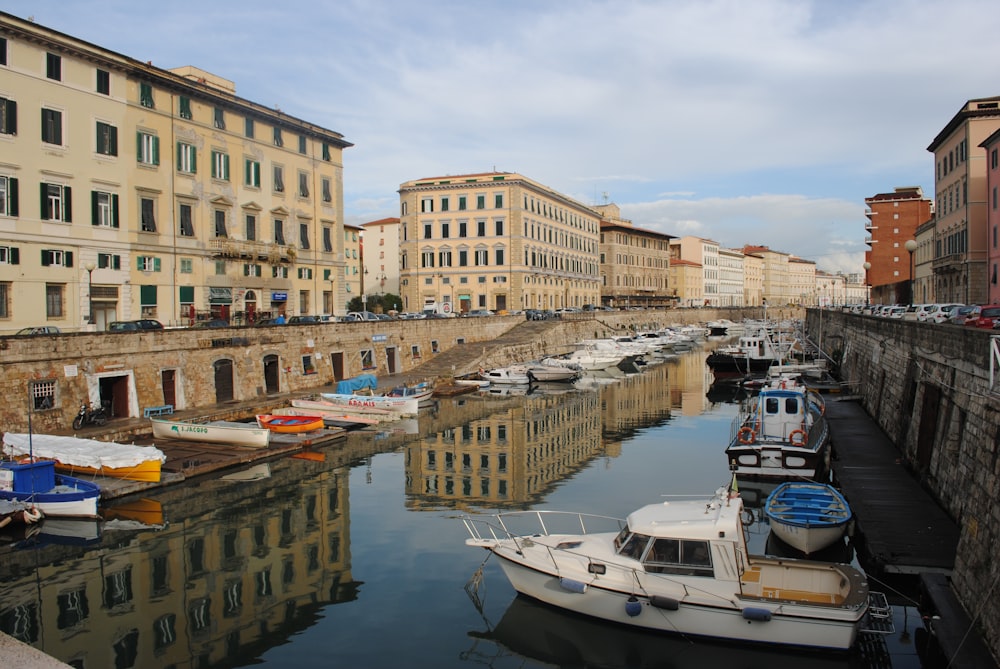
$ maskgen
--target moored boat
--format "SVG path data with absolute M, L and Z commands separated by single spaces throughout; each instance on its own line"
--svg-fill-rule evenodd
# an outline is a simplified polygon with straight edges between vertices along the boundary
M 96 518 L 100 489 L 98 485 L 89 481 L 55 473 L 55 463 L 49 459 L 40 461 L 20 463 L 14 462 L 0 462 L 0 500 L 23 503 L 38 508 L 46 518 L 61 517 Z
M 256 416 L 257 423 L 261 427 L 277 433 L 300 433 L 313 431 L 324 428 L 325 424 L 322 416 L 316 416 L 279 415 L 269 414 L 261 414 Z
M 14 459 L 26 456 L 54 461 L 56 470 L 72 475 L 95 476 L 105 476 L 145 482 L 159 482 L 161 478 L 161 466 L 166 460 L 165 454 L 156 447 L 113 443 L 61 435 L 5 433 L 3 437 L 3 454 Z
M 781 484 L 769 495 L 764 506 L 764 513 L 769 521 L 772 533 L 792 547 L 808 555 L 829 547 L 844 536 L 852 517 L 852 512 L 844 496 L 831 485 L 808 481 L 790 481 Z
M 402 415 L 416 415 L 419 410 L 419 400 L 412 398 L 400 397 L 371 396 L 335 393 L 321 393 L 320 395 L 323 400 L 333 405 L 355 409 L 380 409 Z
M 434 393 L 434 386 L 426 381 L 411 385 L 404 384 L 394 387 L 383 395 L 385 397 L 408 398 L 418 400 L 418 402 L 423 402 L 431 399 Z
M 528 372 L 527 367 L 520 365 L 513 365 L 511 366 L 491 369 L 487 370 L 483 369 L 479 370 L 480 377 L 494 385 L 528 385 L 531 381 Z
M 13 500 L 0 499 L 0 529 L 12 524 L 17 525 L 31 525 L 40 522 L 43 517 L 43 513 L 35 506 L 25 502 Z
M 749 555 L 742 522 L 743 504 L 739 494 L 732 487 L 719 489 L 708 500 L 668 501 L 641 507 L 625 519 L 552 511 L 514 511 L 491 516 L 466 516 L 464 522 L 471 536 L 465 544 L 485 548 L 499 559 L 504 572 L 516 591 L 557 607 L 616 623 L 655 630 L 747 642 L 845 650 L 853 646 L 869 607 L 869 588 L 865 575 L 850 565 Z
M 201 423 L 182 421 L 172 421 L 155 418 L 151 418 L 153 436 L 162 439 L 174 439 L 207 443 L 228 444 L 252 448 L 264 448 L 268 445 L 271 432 L 255 423 L 245 423 L 221 422 Z

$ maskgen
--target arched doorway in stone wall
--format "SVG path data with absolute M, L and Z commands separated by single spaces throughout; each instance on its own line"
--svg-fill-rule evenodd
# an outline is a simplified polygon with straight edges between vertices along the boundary
M 275 354 L 264 355 L 263 361 L 265 388 L 265 393 L 272 394 L 280 392 L 280 379 L 279 356 Z
M 233 361 L 229 359 L 221 359 L 213 362 L 214 374 L 214 381 L 216 397 L 216 402 L 219 403 L 233 401 L 234 395 Z

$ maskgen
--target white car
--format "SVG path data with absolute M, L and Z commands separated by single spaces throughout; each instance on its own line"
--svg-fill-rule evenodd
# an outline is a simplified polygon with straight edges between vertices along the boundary
M 965 306 L 961 304 L 940 304 L 937 309 L 929 314 L 926 319 L 927 322 L 940 323 L 944 323 L 949 322 L 952 316 L 956 315 L 959 308 Z

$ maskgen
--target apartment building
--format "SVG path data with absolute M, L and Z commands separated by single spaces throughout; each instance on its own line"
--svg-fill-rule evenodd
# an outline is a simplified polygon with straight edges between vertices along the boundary
M 706 302 L 704 294 L 704 278 L 703 267 L 698 263 L 675 256 L 671 261 L 669 270 L 671 291 L 678 307 L 698 307 L 705 306 Z
M 746 305 L 745 286 L 744 254 L 737 249 L 720 248 L 718 253 L 719 265 L 719 306 L 730 307 L 738 307 Z
M 913 278 L 918 258 L 914 257 L 917 241 L 917 228 L 932 218 L 933 202 L 924 196 L 921 187 L 897 187 L 892 192 L 880 193 L 865 199 L 866 211 L 866 242 L 870 248 L 866 252 L 865 260 L 869 265 L 866 281 L 871 288 L 871 300 L 878 304 L 911 303 L 909 283 Z
M 400 290 L 403 311 L 467 312 L 477 308 L 498 311 L 576 307 L 599 303 L 601 291 L 599 265 L 599 212 L 517 173 L 493 172 L 413 180 L 400 185 Z
M 345 263 L 340 231 L 343 220 L 343 149 L 352 146 L 340 134 L 238 97 L 234 83 L 193 67 L 164 70 L 0 11 L 0 236 L 0 331 L 15 331 L 23 326 L 54 325 L 64 330 L 101 329 L 112 320 L 148 318 L 181 325 L 212 316 L 240 322 L 275 313 L 314 313 L 343 302 L 344 287 L 335 280 Z
M 794 256 L 789 256 L 788 263 L 788 272 L 789 292 L 791 296 L 790 302 L 803 306 L 816 306 L 818 297 L 818 284 L 816 276 L 816 266 L 815 262 Z
M 368 295 L 399 295 L 399 282 L 400 222 L 399 218 L 390 217 L 362 224 L 364 242 L 365 290 Z
M 988 262 L 990 234 L 988 228 L 987 154 L 979 148 L 986 139 L 1000 128 L 1000 96 L 967 101 L 926 149 L 935 155 L 935 196 L 932 274 L 935 299 L 940 302 L 984 303 L 988 296 Z
M 759 254 L 748 253 L 743 249 L 743 258 L 744 292 L 744 306 L 762 306 L 764 298 L 764 263 L 763 259 Z
M 669 283 L 670 241 L 674 236 L 634 227 L 632 222 L 621 218 L 619 207 L 613 203 L 592 207 L 603 216 L 600 226 L 601 305 L 619 308 L 628 305 L 652 308 L 664 308 L 676 305 L 676 299 L 671 295 Z
M 988 295 L 987 302 L 991 304 L 1000 304 L 1000 282 L 998 282 L 998 266 L 1000 266 L 1000 212 L 1000 130 L 997 130 L 978 145 L 985 150 L 987 161 L 987 216 L 988 244 Z
M 720 306 L 720 272 L 719 257 L 720 245 L 715 241 L 693 236 L 686 236 L 675 239 L 671 243 L 673 257 L 684 259 L 702 266 L 702 292 L 704 300 L 704 306 Z

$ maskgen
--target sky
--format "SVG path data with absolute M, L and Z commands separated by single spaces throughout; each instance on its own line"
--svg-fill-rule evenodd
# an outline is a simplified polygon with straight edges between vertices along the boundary
M 344 151 L 345 222 L 356 224 L 399 215 L 397 190 L 402 182 L 429 177 L 498 171 L 518 173 L 587 205 L 614 203 L 635 226 L 675 236 L 696 235 L 731 249 L 756 244 L 811 260 L 824 272 L 863 272 L 866 198 L 902 186 L 920 186 L 933 199 L 934 162 L 926 148 L 968 100 L 1000 95 L 1000 13 L 995 0 L 508 0 L 500 3 L 481 0 L 285 0 L 279 3 L 244 0 L 145 2 L 141 0 L 1 0 L 1 10 L 164 69 L 192 65 L 235 82 L 238 95 L 342 134 L 354 146 Z

